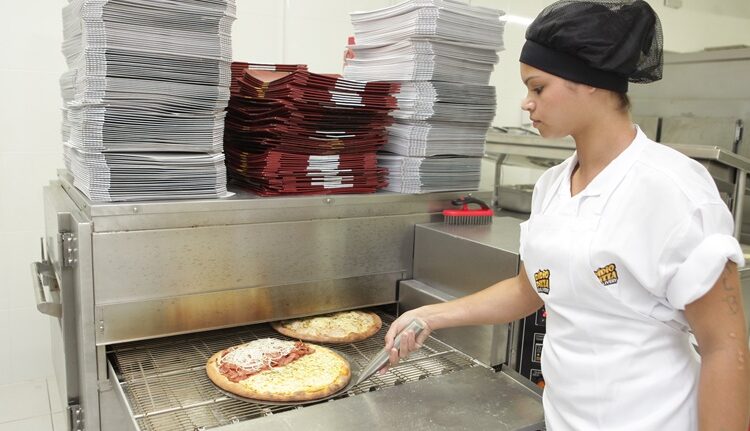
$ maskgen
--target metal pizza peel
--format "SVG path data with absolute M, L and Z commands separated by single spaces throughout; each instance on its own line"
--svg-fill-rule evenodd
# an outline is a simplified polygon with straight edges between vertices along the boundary
M 389 351 L 384 348 L 378 354 L 373 357 L 367 365 L 360 370 L 356 379 L 352 376 L 352 380 L 355 386 L 367 380 L 378 371 L 384 367 L 389 360 Z M 401 338 L 405 331 L 412 331 L 415 335 L 415 337 L 418 336 L 425 327 L 424 322 L 418 319 L 414 319 L 411 323 L 404 328 L 395 338 L 393 347 L 397 349 L 400 347 Z

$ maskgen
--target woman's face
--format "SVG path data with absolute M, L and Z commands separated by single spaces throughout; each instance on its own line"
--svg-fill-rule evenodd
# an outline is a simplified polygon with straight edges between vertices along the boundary
M 579 128 L 586 117 L 585 112 L 589 104 L 584 91 L 585 86 L 571 82 L 525 64 L 521 62 L 521 77 L 527 88 L 527 94 L 520 105 L 523 110 L 528 111 L 534 127 L 540 132 L 541 136 L 548 138 L 558 138 L 571 135 Z

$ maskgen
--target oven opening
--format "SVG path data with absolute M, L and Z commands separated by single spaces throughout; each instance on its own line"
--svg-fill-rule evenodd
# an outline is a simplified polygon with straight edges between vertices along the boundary
M 207 359 L 216 352 L 231 346 L 266 337 L 290 339 L 276 332 L 266 323 L 240 327 L 120 344 L 109 346 L 107 356 L 115 382 L 120 386 L 134 423 L 141 431 L 203 430 L 311 406 L 340 399 L 478 366 L 485 366 L 465 354 L 432 337 L 427 340 L 421 349 L 383 375 L 376 375 L 332 399 L 298 406 L 251 403 L 228 396 L 214 385 L 206 375 L 205 366 Z M 383 348 L 383 338 L 394 317 L 384 309 L 376 309 L 384 324 L 377 334 L 365 340 L 348 344 L 320 344 L 342 353 L 350 361 L 353 371 L 363 367 Z

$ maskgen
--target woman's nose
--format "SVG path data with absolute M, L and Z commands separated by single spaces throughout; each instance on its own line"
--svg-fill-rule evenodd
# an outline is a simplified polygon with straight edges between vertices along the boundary
M 521 102 L 521 109 L 525 111 L 532 111 L 534 106 L 534 103 L 527 98 L 523 98 Z

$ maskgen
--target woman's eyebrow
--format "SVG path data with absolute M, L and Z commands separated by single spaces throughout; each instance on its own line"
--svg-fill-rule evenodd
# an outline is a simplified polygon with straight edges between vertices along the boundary
M 533 76 L 528 77 L 523 81 L 524 83 L 524 85 L 528 85 L 528 80 L 529 82 L 532 78 L 533 79 L 538 77 L 535 75 L 531 75 Z

